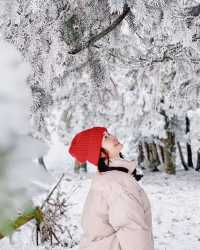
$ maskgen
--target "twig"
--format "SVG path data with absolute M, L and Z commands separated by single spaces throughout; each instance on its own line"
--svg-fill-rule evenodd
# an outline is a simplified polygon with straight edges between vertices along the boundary
M 63 173 L 61 177 L 60 178 L 57 183 L 52 190 L 44 201 L 41 207 L 42 210 L 45 205 L 47 201 L 48 202 L 50 198 L 58 186 L 62 180 L 65 174 Z
M 66 226 L 65 228 L 71 240 L 73 240 L 73 238 L 70 231 L 68 227 Z
M 114 81 L 112 77 L 110 77 L 110 79 L 114 86 L 116 96 L 120 97 L 119 96 L 117 89 L 116 83 Z
M 51 230 L 51 234 L 52 234 L 59 244 L 61 243 L 56 235 L 53 231 L 54 230 Z
M 38 247 L 39 243 L 39 236 L 40 226 L 38 222 L 36 222 L 36 244 Z

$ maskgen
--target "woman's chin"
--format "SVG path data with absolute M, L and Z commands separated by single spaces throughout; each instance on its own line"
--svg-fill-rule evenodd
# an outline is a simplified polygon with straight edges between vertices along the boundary
M 117 146 L 118 146 L 120 150 L 120 152 L 123 147 L 123 144 L 119 143 Z

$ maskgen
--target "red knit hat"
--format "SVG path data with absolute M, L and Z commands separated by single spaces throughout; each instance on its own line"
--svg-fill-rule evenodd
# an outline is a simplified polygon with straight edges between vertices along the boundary
M 75 135 L 75 136 L 72 140 L 69 150 L 69 153 L 81 163 L 85 163 L 87 161 L 97 166 L 98 166 L 98 163 L 100 155 L 100 150 L 104 131 L 108 130 L 104 127 L 92 127 L 94 128 L 87 129 L 82 131 Z

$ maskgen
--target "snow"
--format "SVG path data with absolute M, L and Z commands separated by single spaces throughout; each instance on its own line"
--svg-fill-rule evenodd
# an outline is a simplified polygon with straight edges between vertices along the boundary
M 153 230 L 155 246 L 155 250 L 168 250 L 172 249 L 181 250 L 192 250 L 200 249 L 200 238 L 199 234 L 200 224 L 200 216 L 199 218 L 200 204 L 199 200 L 200 194 L 200 190 L 199 186 L 200 178 L 199 172 L 197 172 L 192 169 L 190 171 L 186 171 L 179 167 L 176 174 L 171 176 L 164 173 L 161 165 L 160 168 L 161 172 L 154 173 L 144 170 L 144 178 L 139 182 L 146 192 L 151 202 L 153 221 Z M 64 164 L 61 169 L 65 170 L 65 177 L 61 184 L 61 189 L 70 204 L 72 204 L 67 211 L 68 220 L 64 218 L 62 220 L 62 225 L 67 225 L 71 233 L 74 242 L 79 242 L 82 233 L 81 224 L 81 213 L 88 191 L 90 187 L 91 179 L 96 173 L 94 173 L 94 168 L 87 174 L 73 174 L 73 165 L 71 163 L 67 168 Z M 18 232 L 13 235 L 12 244 L 10 244 L 8 239 L 1 240 L 0 250 L 28 250 L 37 250 L 52 249 L 48 244 L 39 247 L 35 246 L 35 241 L 33 233 L 34 224 L 31 222 L 22 228 Z M 61 173 L 62 172 L 56 169 L 49 170 L 57 181 Z M 72 244 L 72 248 L 55 246 L 53 249 L 58 250 L 69 249 L 77 250 L 78 246 Z M 66 231 L 65 231 L 61 238 L 67 240 L 70 245 L 70 240 Z
M 0 40 L 0 51 L 1 55 L 0 60 L 0 94 L 1 98 L 0 103 L 0 121 L 7 121 L 7 123 L 1 122 L 1 129 L 2 133 L 0 135 L 0 145 L 5 146 L 6 143 L 8 147 L 10 142 L 10 141 L 15 133 L 20 130 L 25 132 L 28 130 L 26 120 L 29 112 L 30 100 L 30 92 L 29 88 L 27 88 L 25 80 L 30 72 L 30 67 L 28 63 L 23 62 L 20 54 L 15 48 L 4 41 Z
M 181 143 L 185 158 L 185 141 L 191 142 L 194 163 L 196 163 L 196 154 L 199 149 L 199 122 L 200 118 L 199 99 L 199 16 L 191 17 L 188 12 L 191 7 L 197 5 L 200 1 L 130 0 L 86 1 L 79 0 L 68 1 L 69 8 L 65 6 L 67 1 L 15 0 L 13 1 L 0 1 L 0 36 L 12 44 L 0 41 L 0 129 L 0 178 L 4 168 L 10 173 L 0 179 L 0 202 L 5 201 L 9 203 L 4 212 L 9 219 L 13 212 L 12 208 L 18 207 L 22 201 L 32 198 L 35 204 L 40 205 L 60 176 L 65 174 L 60 190 L 66 198 L 70 196 L 67 218 L 63 217 L 59 223 L 68 227 L 73 237 L 73 242 L 66 232 L 60 236 L 63 242 L 68 242 L 68 247 L 55 246 L 54 249 L 77 249 L 81 233 L 81 212 L 90 184 L 91 179 L 96 169 L 89 164 L 89 174 L 80 173 L 80 176 L 73 173 L 73 159 L 67 154 L 68 144 L 75 133 L 82 129 L 96 125 L 105 126 L 124 143 L 124 154 L 131 159 L 138 157 L 136 146 L 138 142 L 154 140 L 159 143 L 158 138 L 165 138 L 165 117 L 159 113 L 164 110 L 169 119 L 177 140 Z M 178 167 L 176 176 L 165 175 L 163 170 L 159 173 L 144 171 L 145 176 L 141 184 L 149 196 L 152 206 L 155 250 L 193 250 L 200 249 L 200 221 L 199 217 L 200 205 L 199 199 L 200 191 L 199 184 L 200 174 L 191 169 L 185 172 L 177 160 Z M 131 8 L 132 18 L 129 14 L 118 27 L 96 43 L 98 48 L 94 47 L 72 56 L 67 53 L 71 48 L 70 41 L 63 39 L 63 19 L 68 20 L 73 14 L 78 17 L 76 28 L 81 28 L 80 43 L 88 40 L 90 32 L 97 34 L 106 28 L 122 12 L 125 1 Z M 35 247 L 34 222 L 30 222 L 13 235 L 10 244 L 7 238 L 0 241 L 0 250 L 37 250 L 50 249 L 50 245 Z M 15 199 L 11 199 L 8 194 L 9 188 L 15 191 L 25 187 L 25 194 Z M 48 174 L 35 163 L 39 156 L 43 156 L 48 169 Z M 49 152 L 45 145 L 26 135 L 31 132 L 35 135 L 49 144 Z M 191 126 L 189 133 L 185 134 L 185 115 L 190 117 Z M 33 131 L 30 131 L 28 117 L 31 112 Z M 6 160 L 1 157 L 6 152 Z M 33 100 L 33 109 L 29 109 Z M 99 99 L 104 99 L 103 106 Z M 1 210 L 0 219 L 4 216 Z M 29 75 L 28 85 L 26 79 Z M 22 52 L 23 56 L 16 49 Z
M 155 249 L 162 250 L 174 249 L 181 250 L 185 250 L 200 249 L 200 239 L 199 235 L 200 221 L 198 214 L 199 214 L 200 203 L 198 198 L 200 194 L 200 189 L 198 188 L 198 183 L 200 179 L 199 173 L 198 173 L 191 169 L 189 174 L 183 170 L 178 170 L 176 176 L 170 176 L 164 173 L 154 173 L 144 177 L 144 187 L 148 194 L 152 204 L 153 220 L 153 227 L 155 243 Z

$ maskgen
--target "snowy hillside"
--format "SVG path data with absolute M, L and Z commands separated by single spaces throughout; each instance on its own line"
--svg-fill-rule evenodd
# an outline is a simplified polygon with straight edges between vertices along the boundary
M 176 176 L 168 176 L 167 174 L 153 173 L 146 172 L 141 184 L 149 196 L 152 205 L 154 237 L 155 241 L 155 250 L 166 250 L 170 249 L 183 250 L 192 250 L 200 248 L 200 239 L 199 234 L 200 222 L 199 215 L 200 203 L 198 198 L 200 195 L 200 190 L 198 187 L 200 178 L 198 173 L 192 170 L 190 174 L 181 169 L 179 169 Z M 72 239 L 71 240 L 66 230 L 61 237 L 63 241 L 73 245 L 79 242 L 81 232 L 81 212 L 90 184 L 90 177 L 95 173 L 91 173 L 87 176 L 83 176 L 80 178 L 71 174 L 67 175 L 61 185 L 61 189 L 67 197 L 71 190 L 75 190 L 71 195 L 68 202 L 73 204 L 68 210 L 68 216 L 70 219 L 63 218 L 62 225 L 68 227 L 72 235 Z M 17 250 L 21 249 L 25 250 L 29 249 L 34 250 L 52 249 L 50 245 L 35 247 L 35 235 L 33 234 L 34 224 L 30 223 L 12 237 L 12 243 L 10 246 L 8 239 L 2 240 L 1 243 L 1 250 Z M 78 246 L 70 247 L 55 247 L 54 250 L 74 249 L 78 249 Z M 63 166 L 63 168 L 70 168 L 73 166 Z M 55 177 L 59 178 L 60 172 Z

